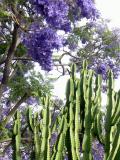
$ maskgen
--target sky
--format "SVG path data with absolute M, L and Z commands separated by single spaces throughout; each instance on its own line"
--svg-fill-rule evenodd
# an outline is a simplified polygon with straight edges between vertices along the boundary
M 110 21 L 110 22 L 109 26 L 112 27 L 119 27 L 120 29 L 120 0 L 95 0 L 96 4 L 96 6 L 100 11 L 102 17 L 106 19 L 109 19 Z M 66 83 L 69 77 L 70 76 L 65 76 L 67 77 L 62 77 L 58 79 L 55 83 L 54 94 L 55 95 L 62 99 L 66 98 L 65 97 L 65 93 Z M 120 76 L 119 79 L 115 81 L 115 90 L 116 90 L 120 89 Z M 103 95 L 104 99 L 103 97 L 103 105 L 107 104 L 106 103 L 106 97 L 107 99 L 106 95 Z
M 106 18 L 111 19 L 111 26 L 116 27 L 120 27 L 120 0 L 95 0 L 97 8 L 99 9 L 103 18 Z

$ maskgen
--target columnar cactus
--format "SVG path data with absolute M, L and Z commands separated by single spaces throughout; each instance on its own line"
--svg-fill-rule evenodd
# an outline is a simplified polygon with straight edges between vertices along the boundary
M 112 121 L 111 122 L 112 118 L 112 113 L 114 105 L 113 103 L 114 101 L 114 95 L 113 86 L 114 88 L 113 80 L 113 76 L 111 70 L 109 73 L 108 85 L 107 98 L 107 109 L 106 114 L 105 129 L 105 155 L 104 159 L 107 160 L 108 157 L 110 152 L 111 146 L 111 140 L 112 142 L 111 138 L 111 135 Z
M 28 122 L 29 130 L 32 135 L 32 142 L 34 145 L 34 160 L 63 160 L 66 154 L 69 160 L 81 160 L 81 151 L 83 156 L 83 160 L 92 160 L 93 158 L 91 150 L 92 144 L 92 139 L 97 138 L 98 141 L 103 144 L 105 152 L 104 160 L 115 160 L 119 159 L 120 155 L 120 102 L 120 91 L 116 92 L 114 90 L 114 86 L 113 75 L 111 71 L 109 72 L 107 98 L 107 105 L 104 114 L 101 110 L 101 90 L 102 78 L 99 74 L 96 78 L 94 83 L 93 71 L 87 70 L 87 63 L 88 62 L 84 61 L 82 70 L 80 75 L 80 79 L 75 77 L 75 65 L 73 64 L 71 68 L 70 77 L 67 83 L 66 96 L 66 103 L 61 112 L 59 117 L 56 118 L 55 124 L 51 124 L 51 113 L 50 109 L 51 105 L 50 97 L 47 96 L 43 98 L 43 106 L 41 120 L 39 113 L 33 114 L 31 109 L 29 107 L 28 114 Z M 18 111 L 15 116 L 14 127 L 13 132 L 14 154 L 14 160 L 21 160 L 20 149 L 21 140 L 20 125 L 20 114 Z M 58 136 L 54 146 L 50 146 L 51 133 L 56 132 Z M 101 119 L 105 118 L 104 123 Z M 82 151 L 80 149 L 82 145 Z
M 77 158 L 76 150 L 75 141 L 75 124 L 74 126 L 75 122 L 75 102 L 76 98 L 75 95 L 76 97 L 75 92 L 75 74 L 74 76 L 75 72 L 74 74 L 75 70 L 75 65 L 73 65 L 71 70 L 72 74 L 71 72 L 70 85 L 70 91 L 69 102 L 70 100 L 69 109 L 69 114 L 70 120 L 69 118 L 70 133 L 70 138 L 71 144 L 72 156 L 73 160 L 76 160 Z
M 107 159 L 107 160 L 111 160 L 114 159 L 112 160 L 116 159 L 117 160 L 116 155 L 117 157 L 117 153 L 119 155 L 118 159 L 120 156 L 120 150 L 119 152 L 120 148 L 120 121 L 116 126 L 116 131 L 114 135 L 112 144 L 112 148 Z
M 34 127 L 33 131 L 34 135 L 34 146 L 35 150 L 34 148 L 35 152 L 35 160 L 39 159 L 37 160 L 39 160 L 40 154 L 40 139 L 39 130 L 39 126 L 38 113 L 35 113 L 34 116 Z
M 16 160 L 21 160 L 20 146 L 21 142 L 20 144 L 21 140 L 21 134 L 20 129 L 21 125 L 20 118 L 20 113 L 18 110 L 15 115 L 14 125 L 13 132 L 13 140 L 12 138 L 13 144 L 13 159 Z
M 92 119 L 91 115 L 92 101 L 92 78 L 93 72 L 90 72 L 89 78 L 88 81 L 88 87 L 86 87 L 85 98 L 85 119 L 84 124 L 85 130 L 83 140 L 83 147 L 82 145 L 83 151 L 83 159 L 85 160 L 90 159 L 90 160 L 92 159 L 91 152 L 92 136 L 91 130 L 92 126 Z
M 112 125 L 115 125 L 116 123 L 116 122 L 120 121 L 120 89 L 117 94 L 116 92 L 116 98 L 115 105 L 112 117 Z
M 86 82 L 87 76 L 86 78 L 87 74 L 87 61 L 85 61 L 87 60 L 83 61 L 83 68 L 80 73 L 80 142 L 82 145 L 84 130 L 84 126 L 85 112 L 85 96 L 84 98 L 85 94 L 84 94 L 86 90 Z
M 46 97 L 45 102 L 45 106 L 44 106 L 45 108 L 43 112 L 42 128 L 42 132 L 41 143 L 40 158 L 38 159 L 43 160 L 50 160 L 50 142 L 49 144 L 51 133 L 50 128 L 51 122 L 50 118 L 51 120 L 50 111 L 50 98 L 48 97 Z
M 95 87 L 94 92 L 95 90 L 94 97 L 94 98 L 92 102 L 93 103 L 92 112 L 93 126 L 93 130 L 92 132 L 93 136 L 97 137 L 100 142 L 103 143 L 103 141 L 104 137 L 103 139 L 102 128 L 101 121 L 103 117 L 103 112 L 101 110 L 101 106 L 102 98 L 101 94 L 102 82 L 102 77 L 103 76 L 100 75 L 96 76 L 95 81 Z
M 80 128 L 80 82 L 78 79 L 76 82 L 76 89 L 77 87 L 76 92 L 76 100 L 75 115 L 75 145 L 76 151 L 77 159 L 80 160 L 80 142 L 79 138 Z
M 65 143 L 65 139 L 67 128 L 67 119 L 65 114 L 63 117 L 62 115 L 61 123 L 59 128 L 59 132 L 57 140 L 54 146 L 53 152 L 51 160 L 63 160 L 64 159 L 64 155 Z

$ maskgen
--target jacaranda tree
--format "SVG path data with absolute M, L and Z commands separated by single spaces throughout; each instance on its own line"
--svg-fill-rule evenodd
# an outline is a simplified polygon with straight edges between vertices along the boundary
M 77 64 L 77 65 L 78 70 L 80 70 L 82 65 L 83 60 L 86 59 L 89 63 L 89 68 L 91 68 L 95 70 L 97 74 L 102 74 L 104 79 L 107 79 L 107 76 L 106 76 L 109 69 L 112 69 L 114 76 L 114 78 L 118 78 L 118 77 L 120 70 L 120 54 L 119 56 L 120 48 L 120 30 L 117 28 L 111 29 L 107 26 L 110 24 L 106 21 L 108 20 L 100 19 L 100 18 L 95 21 L 89 20 L 86 24 L 76 25 L 74 28 L 73 32 L 69 34 L 67 41 L 71 54 L 71 50 L 75 51 L 74 52 L 74 56 L 70 55 L 69 52 L 67 52 L 65 53 L 71 56 L 71 61 Z

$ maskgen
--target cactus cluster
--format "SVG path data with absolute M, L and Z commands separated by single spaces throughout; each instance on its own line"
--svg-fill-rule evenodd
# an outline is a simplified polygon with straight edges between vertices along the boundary
M 116 92 L 114 90 L 113 72 L 109 71 L 109 77 L 107 81 L 107 104 L 104 112 L 102 111 L 101 106 L 101 92 L 102 78 L 99 74 L 96 78 L 92 70 L 87 70 L 87 63 L 88 62 L 84 61 L 82 70 L 80 74 L 80 78 L 75 77 L 76 69 L 75 63 L 71 67 L 70 78 L 67 83 L 66 92 L 66 102 L 59 115 L 56 119 L 54 123 L 51 121 L 52 117 L 51 109 L 52 105 L 50 97 L 47 96 L 43 98 L 43 108 L 41 113 L 34 113 L 34 115 L 29 107 L 27 116 L 28 120 L 27 127 L 32 136 L 31 136 L 33 148 L 33 153 L 31 159 L 40 160 L 64 160 L 67 155 L 68 160 L 93 160 L 94 158 L 92 151 L 92 142 L 96 139 L 103 145 L 104 149 L 104 160 L 118 160 L 120 156 L 120 91 Z M 13 156 L 15 160 L 21 160 L 21 153 L 22 135 L 20 130 L 21 126 L 20 121 L 20 114 L 18 111 L 15 115 L 13 131 L 12 142 L 14 151 Z M 57 133 L 57 138 L 53 146 L 51 146 L 51 139 L 53 133 Z

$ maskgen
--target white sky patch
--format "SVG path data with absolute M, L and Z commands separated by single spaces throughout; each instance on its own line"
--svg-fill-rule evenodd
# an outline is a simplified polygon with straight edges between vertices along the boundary
M 120 27 L 120 0 L 96 0 L 95 3 L 96 1 L 96 5 L 97 7 L 100 11 L 103 18 L 106 18 L 111 20 L 110 26 L 113 27 Z
M 64 77 L 60 77 L 54 84 L 54 95 L 57 96 L 59 96 L 57 97 L 63 100 L 65 99 L 65 96 L 66 84 L 69 78 L 69 76 L 62 76 Z
M 115 79 L 115 91 L 118 91 L 120 88 L 120 75 L 119 77 L 116 81 Z

